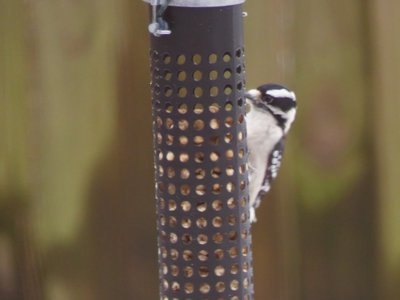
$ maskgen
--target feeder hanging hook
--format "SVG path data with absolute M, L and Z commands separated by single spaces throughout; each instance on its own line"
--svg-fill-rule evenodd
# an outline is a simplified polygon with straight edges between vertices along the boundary
M 152 10 L 152 22 L 148 27 L 149 32 L 154 35 L 154 36 L 159 37 L 163 35 L 167 35 L 171 34 L 171 31 L 168 24 L 165 20 L 164 18 L 164 14 L 169 4 L 172 0 L 151 0 Z M 159 9 L 157 11 L 157 5 L 161 5 Z

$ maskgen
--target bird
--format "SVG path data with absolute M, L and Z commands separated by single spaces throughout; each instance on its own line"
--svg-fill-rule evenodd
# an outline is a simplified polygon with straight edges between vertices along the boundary
M 271 188 L 271 184 L 277 176 L 282 161 L 286 137 L 296 116 L 297 106 L 296 96 L 294 92 L 279 84 L 273 83 L 269 83 L 260 86 L 255 89 L 247 90 L 244 94 L 246 101 L 246 105 L 247 141 L 249 154 L 248 161 L 249 183 L 249 190 L 250 222 L 253 223 L 257 221 L 255 211 L 259 207 L 263 195 L 267 193 Z

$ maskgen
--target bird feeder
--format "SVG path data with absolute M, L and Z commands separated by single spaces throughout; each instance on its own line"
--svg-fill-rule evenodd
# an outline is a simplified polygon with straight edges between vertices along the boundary
M 151 47 L 150 51 L 154 146 L 160 286 L 160 300 L 186 299 L 243 300 L 253 300 L 251 239 L 249 215 L 246 131 L 245 121 L 243 23 L 242 0 L 173 0 L 169 1 L 147 1 L 150 5 L 151 23 L 149 27 L 151 34 Z

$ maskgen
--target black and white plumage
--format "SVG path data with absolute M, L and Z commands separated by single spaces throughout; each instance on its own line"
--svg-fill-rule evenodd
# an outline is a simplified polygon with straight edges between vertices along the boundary
M 276 177 L 280 167 L 283 155 L 285 138 L 295 118 L 296 112 L 296 98 L 295 93 L 280 85 L 276 84 L 266 84 L 254 89 L 250 90 L 245 93 L 249 110 L 246 117 L 247 121 L 247 138 L 249 153 L 249 164 L 250 222 L 256 222 L 255 210 L 260 204 L 262 196 L 270 190 L 270 186 L 272 182 Z

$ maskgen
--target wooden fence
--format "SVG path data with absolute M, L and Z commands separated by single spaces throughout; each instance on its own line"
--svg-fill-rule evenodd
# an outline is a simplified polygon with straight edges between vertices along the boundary
M 141 1 L 116 0 L 50 1 L 0 0 L 0 299 L 83 299 L 157 299 L 158 289 L 151 136 L 151 107 L 149 94 L 147 8 Z M 333 299 L 393 300 L 400 297 L 400 132 L 400 83 L 400 2 L 395 0 L 379 1 L 275 0 L 249 1 L 244 6 L 249 15 L 245 20 L 247 86 L 252 87 L 271 80 L 285 83 L 297 92 L 299 107 L 298 117 L 288 141 L 287 150 L 280 178 L 257 213 L 259 221 L 253 228 L 256 299 L 308 300 Z

